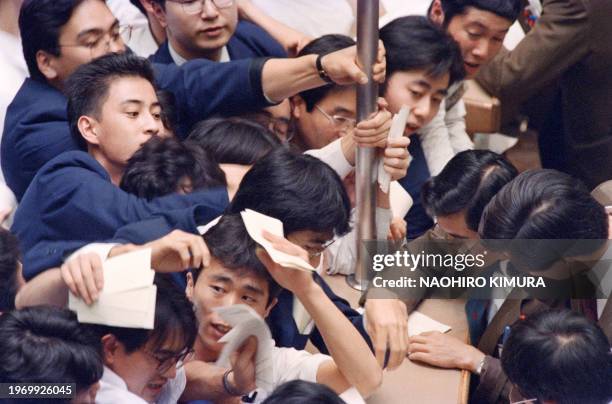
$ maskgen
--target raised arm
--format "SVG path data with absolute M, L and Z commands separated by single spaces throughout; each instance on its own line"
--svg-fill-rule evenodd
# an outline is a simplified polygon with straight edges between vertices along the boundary
M 314 281 L 311 273 L 285 268 L 273 262 L 264 250 L 258 250 L 258 257 L 267 268 L 274 279 L 283 287 L 293 292 L 304 306 L 313 319 L 334 361 L 323 363 L 319 368 L 317 374 L 317 382 L 325 384 L 339 393 L 346 391 L 350 386 L 354 386 L 364 396 L 371 394 L 380 384 L 382 380 L 382 371 L 371 352 L 366 342 L 356 329 L 331 301 L 318 284 Z M 307 252 L 283 238 L 265 232 L 263 236 L 272 242 L 275 248 L 290 254 L 302 257 L 307 261 Z

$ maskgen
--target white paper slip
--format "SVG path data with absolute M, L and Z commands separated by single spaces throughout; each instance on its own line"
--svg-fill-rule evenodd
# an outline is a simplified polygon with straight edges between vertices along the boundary
M 233 328 L 218 341 L 225 344 L 215 365 L 222 367 L 231 367 L 230 359 L 230 355 L 243 345 L 244 341 L 250 336 L 255 336 L 257 340 L 257 349 L 255 363 L 256 383 L 257 387 L 262 388 L 267 391 L 274 390 L 272 349 L 274 349 L 274 342 L 272 339 L 271 333 L 264 319 L 249 306 L 240 304 L 231 306 L 216 308 L 214 309 L 224 321 Z
M 408 117 L 408 106 L 403 106 L 397 114 L 393 117 L 391 128 L 390 127 L 388 138 L 393 139 L 401 137 L 403 135 Z M 390 175 L 384 170 L 384 163 L 381 158 L 378 164 L 378 182 L 381 190 L 385 193 L 389 193 L 389 186 L 391 179 Z
M 139 288 L 152 285 L 155 273 L 151 268 L 151 248 L 137 250 L 111 258 L 105 261 L 103 265 L 104 269 L 104 283 L 103 294 L 109 294 Z
M 80 323 L 87 323 L 129 328 L 154 329 L 154 320 L 157 289 L 155 285 L 137 290 L 132 291 L 120 292 L 116 294 L 106 296 L 103 302 L 101 296 L 101 300 L 89 306 L 82 300 L 71 295 L 69 297 L 69 308 L 77 313 L 77 318 Z M 126 301 L 131 301 L 130 305 L 120 307 L 112 300 L 119 299 Z
M 150 329 L 154 329 L 154 320 L 157 288 L 153 283 L 155 272 L 150 268 L 151 260 L 151 249 L 141 249 L 114 257 L 104 262 L 103 266 L 104 280 L 104 286 L 100 293 L 98 300 L 93 305 L 89 306 L 81 299 L 69 294 L 69 308 L 76 312 L 79 322 L 121 327 Z
M 438 331 L 442 333 L 446 333 L 452 329 L 449 326 L 439 322 L 419 312 L 415 312 L 411 313 L 408 319 L 408 332 L 409 336 L 412 336 L 431 331 Z
M 249 209 L 246 209 L 240 213 L 250 237 L 264 248 L 270 256 L 273 261 L 284 267 L 307 271 L 314 271 L 315 269 L 306 261 L 298 257 L 287 254 L 274 248 L 270 242 L 263 237 L 263 229 L 273 234 L 284 238 L 283 225 L 281 221 L 277 219 L 257 212 Z

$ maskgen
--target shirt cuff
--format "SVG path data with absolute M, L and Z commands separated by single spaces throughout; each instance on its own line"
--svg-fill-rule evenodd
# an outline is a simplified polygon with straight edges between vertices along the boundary
M 68 261 L 76 257 L 76 256 L 88 253 L 94 253 L 98 255 L 102 261 L 105 261 L 113 248 L 120 244 L 114 243 L 91 243 L 77 250 L 69 256 L 65 261 Z
M 329 165 L 341 178 L 344 178 L 353 171 L 354 167 L 349 162 L 344 155 L 341 144 L 341 139 L 338 139 L 328 145 L 320 149 L 309 150 L 304 153 L 317 158 Z

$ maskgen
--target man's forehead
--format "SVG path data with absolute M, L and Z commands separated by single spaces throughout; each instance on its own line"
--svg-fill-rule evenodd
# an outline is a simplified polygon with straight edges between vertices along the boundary
M 155 90 L 149 81 L 139 76 L 121 76 L 117 77 L 112 77 L 109 86 L 109 96 L 108 98 L 120 103 L 130 103 L 139 102 L 143 104 L 158 104 L 159 102 Z
M 220 261 L 213 257 L 211 257 L 210 266 L 203 270 L 208 279 L 215 281 L 230 283 L 239 288 L 255 288 L 260 290 L 265 293 L 268 292 L 267 279 L 258 275 L 255 271 L 248 268 L 241 268 L 233 269 L 225 267 Z
M 62 27 L 61 34 L 70 35 L 75 37 L 88 31 L 99 30 L 106 33 L 118 21 L 107 6 L 103 0 L 86 0 L 76 7 L 67 24 Z
M 507 33 L 513 22 L 492 12 L 487 10 L 485 10 L 470 6 L 466 8 L 465 12 L 462 16 L 466 25 L 472 25 L 498 33 Z

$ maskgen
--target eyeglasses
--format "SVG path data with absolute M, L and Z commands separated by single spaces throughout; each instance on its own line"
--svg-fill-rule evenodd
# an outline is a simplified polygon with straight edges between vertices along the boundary
M 203 13 L 204 5 L 207 0 L 167 0 L 173 2 L 180 3 L 182 7 L 184 12 L 189 15 L 193 15 Z M 235 0 L 211 0 L 217 9 L 221 9 L 228 8 L 233 6 Z
M 332 245 L 337 239 L 333 239 L 315 248 L 309 247 L 305 248 L 310 258 L 313 258 L 320 257 L 326 249 Z
M 116 25 L 107 32 L 96 36 L 91 35 L 81 43 L 73 44 L 59 44 L 59 47 L 77 47 L 88 48 L 92 59 L 98 56 L 101 56 L 109 52 L 111 47 L 111 43 L 122 45 L 130 40 L 132 35 L 133 27 L 129 25 L 122 26 Z
M 166 355 L 162 356 L 152 352 L 144 351 L 158 362 L 157 371 L 161 376 L 173 367 L 179 369 L 194 356 L 194 349 L 190 349 L 186 351 L 178 354 L 172 355 Z
M 338 115 L 331 116 L 322 109 L 317 105 L 315 105 L 315 108 L 329 120 L 332 125 L 336 127 L 341 129 L 350 130 L 354 129 L 357 121 L 354 119 Z

